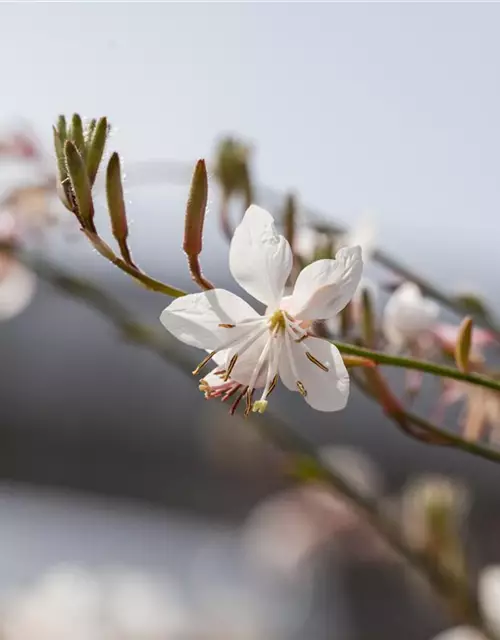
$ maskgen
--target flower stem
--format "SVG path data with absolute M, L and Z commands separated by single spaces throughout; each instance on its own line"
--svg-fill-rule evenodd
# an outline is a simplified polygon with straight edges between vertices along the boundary
M 338 348 L 341 353 L 360 356 L 371 360 L 379 364 L 408 369 L 422 371 L 433 375 L 457 380 L 479 386 L 485 387 L 496 391 L 500 391 L 500 382 L 484 375 L 472 373 L 464 373 L 454 368 L 422 360 L 406 357 L 396 356 L 354 345 L 335 341 L 331 341 Z

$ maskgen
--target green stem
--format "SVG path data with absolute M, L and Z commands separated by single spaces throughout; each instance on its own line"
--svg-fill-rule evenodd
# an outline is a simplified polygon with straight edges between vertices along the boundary
M 472 373 L 464 373 L 454 368 L 422 360 L 405 357 L 389 355 L 382 352 L 368 349 L 350 344 L 335 341 L 331 341 L 338 348 L 341 353 L 360 356 L 372 360 L 378 364 L 414 370 L 422 371 L 433 375 L 456 380 L 491 389 L 495 391 L 500 391 L 500 381 L 495 380 L 484 375 Z

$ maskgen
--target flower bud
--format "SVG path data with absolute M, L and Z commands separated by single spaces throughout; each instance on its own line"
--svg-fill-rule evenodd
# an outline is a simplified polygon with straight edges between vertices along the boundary
M 106 143 L 109 130 L 107 120 L 104 116 L 95 124 L 93 129 L 89 126 L 87 141 L 87 158 L 86 160 L 87 168 L 90 184 L 93 185 L 100 166 Z
M 86 156 L 86 148 L 82 120 L 79 114 L 74 113 L 72 117 L 71 125 L 68 137 L 75 145 L 78 150 L 83 158 L 87 157 Z
M 288 194 L 286 198 L 283 216 L 284 234 L 294 253 L 295 253 L 295 236 L 296 214 L 296 200 L 293 194 Z
M 364 343 L 369 349 L 375 347 L 376 337 L 375 318 L 373 310 L 372 296 L 368 288 L 363 288 L 361 294 L 361 305 L 362 335 Z
M 229 198 L 234 195 L 242 195 L 248 207 L 253 201 L 252 187 L 248 162 L 250 152 L 249 147 L 242 142 L 238 140 L 228 137 L 220 141 L 216 154 L 215 169 L 215 174 L 226 197 Z
M 58 173 L 57 190 L 59 197 L 63 205 L 72 212 L 70 192 L 70 186 L 69 179 L 64 151 L 64 141 L 62 140 L 60 131 L 53 126 L 53 134 L 54 148 L 56 156 Z
M 196 164 L 192 179 L 191 186 L 186 209 L 184 238 L 183 249 L 188 256 L 196 256 L 200 254 L 202 250 L 202 242 L 204 222 L 206 210 L 208 194 L 208 181 L 205 161 L 201 158 Z
M 94 214 L 94 210 L 90 185 L 85 164 L 81 155 L 73 142 L 67 140 L 64 147 L 66 165 L 70 180 L 74 199 L 71 203 L 73 207 L 73 211 L 78 218 L 83 227 L 92 231 L 95 229 L 93 221 Z
M 467 316 L 463 320 L 460 326 L 454 352 L 456 364 L 459 370 L 465 373 L 469 371 L 470 357 L 470 353 L 472 341 L 473 322 L 471 317 Z
M 108 209 L 111 221 L 112 232 L 120 248 L 121 253 L 125 261 L 131 264 L 132 262 L 127 242 L 128 232 L 128 228 L 121 175 L 120 160 L 116 152 L 112 154 L 107 167 L 106 178 L 106 190 Z

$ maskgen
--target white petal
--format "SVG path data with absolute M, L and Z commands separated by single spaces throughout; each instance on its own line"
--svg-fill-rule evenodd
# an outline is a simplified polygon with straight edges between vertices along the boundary
M 282 296 L 286 282 L 291 271 L 293 259 L 290 247 L 286 239 L 277 233 L 272 216 L 262 208 L 252 205 L 247 210 L 240 225 L 235 230 L 230 249 L 229 263 L 231 272 L 236 281 L 251 295 L 268 306 L 277 307 Z
M 363 265 L 360 246 L 340 249 L 337 253 L 335 260 L 319 260 L 311 264 L 302 270 L 297 279 L 293 293 L 289 302 L 289 311 L 297 318 L 303 320 L 319 320 L 331 318 L 342 310 L 352 298 L 360 282 Z
M 296 372 L 294 372 L 290 362 L 288 351 L 284 346 L 281 351 L 279 373 L 283 382 L 290 390 L 298 391 L 297 380 L 303 384 L 307 393 L 305 399 L 308 404 L 319 411 L 335 411 L 343 409 L 346 405 L 349 393 L 349 376 L 339 351 L 334 345 L 325 340 L 317 338 L 308 338 L 300 343 L 289 341 L 294 361 Z M 306 351 L 328 368 L 328 372 L 324 371 L 306 357 Z
M 439 314 L 439 306 L 433 301 L 423 297 L 419 288 L 414 283 L 406 282 L 395 291 L 388 301 L 384 310 L 383 323 L 383 329 L 388 341 L 400 346 L 404 341 L 417 339 L 421 333 L 432 329 Z
M 36 289 L 36 276 L 29 270 L 19 263 L 9 259 L 8 263 L 2 263 L 2 271 L 0 277 L 0 321 L 4 321 L 10 319 L 19 314 L 29 305 Z
M 493 565 L 486 568 L 481 572 L 478 588 L 478 594 L 481 605 L 488 622 L 496 633 L 500 633 L 500 566 Z
M 205 292 L 187 295 L 176 299 L 162 312 L 160 319 L 167 330 L 180 340 L 189 345 L 211 351 L 220 348 L 229 341 L 247 333 L 255 325 L 251 324 L 229 328 L 221 327 L 220 324 L 233 324 L 260 319 L 259 314 L 243 300 L 234 294 L 222 289 L 213 289 Z

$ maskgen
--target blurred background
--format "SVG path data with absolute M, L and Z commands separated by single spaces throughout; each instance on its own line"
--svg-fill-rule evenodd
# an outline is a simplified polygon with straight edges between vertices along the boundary
M 284 194 L 293 191 L 304 211 L 351 229 L 367 214 L 376 222 L 376 245 L 448 291 L 475 291 L 500 313 L 498 290 L 500 90 L 497 80 L 499 4 L 114 3 L 17 3 L 0 5 L 0 54 L 3 58 L 0 132 L 5 139 L 19 131 L 38 151 L 9 154 L 0 163 L 0 187 L 3 200 L 19 186 L 48 185 L 55 169 L 50 127 L 60 113 L 108 117 L 113 126 L 109 149 L 121 152 L 133 249 L 148 272 L 178 287 L 194 291 L 181 249 L 184 210 L 194 160 L 206 156 L 211 170 L 220 139 L 231 134 L 249 145 L 259 202 L 271 209 L 282 207 Z M 299 637 L 360 639 L 429 639 L 449 622 L 381 544 L 331 497 L 298 489 L 284 476 L 280 457 L 238 416 L 230 418 L 225 407 L 206 402 L 193 380 L 146 351 L 125 342 L 102 316 L 39 281 L 31 305 L 0 325 L 2 367 L 0 439 L 0 606 L 7 640 L 69 637 L 130 639 Z M 292 394 L 278 393 L 272 408 L 325 453 L 329 462 L 396 506 L 406 485 L 426 473 L 443 474 L 467 490 L 469 509 L 464 535 L 474 571 L 500 560 L 497 467 L 459 452 L 420 444 L 400 434 L 375 405 L 354 390 L 347 409 L 337 414 L 317 414 Z M 50 211 L 49 221 L 27 225 L 26 243 L 74 275 L 84 275 L 110 292 L 144 321 L 155 325 L 167 299 L 139 288 L 92 251 L 48 187 L 32 215 Z M 206 275 L 219 286 L 236 290 L 227 266 L 227 244 L 219 228 L 220 192 L 212 171 L 202 264 Z M 103 184 L 96 189 L 97 220 L 102 229 L 107 225 Z M 432 411 L 432 393 L 425 385 L 417 404 L 423 413 Z

